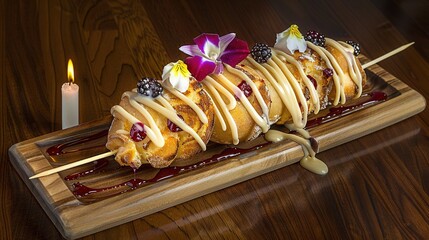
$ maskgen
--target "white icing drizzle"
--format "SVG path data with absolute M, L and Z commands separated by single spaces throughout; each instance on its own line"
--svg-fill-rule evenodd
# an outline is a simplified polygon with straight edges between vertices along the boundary
M 336 92 L 335 97 L 332 104 L 335 106 L 339 103 L 344 104 L 346 100 L 343 85 L 344 73 L 336 60 L 331 53 L 324 48 L 317 46 L 312 43 L 308 41 L 307 42 L 307 46 L 319 54 L 319 55 L 325 62 L 328 68 L 332 69 L 333 71 L 333 77 L 334 85 Z
M 215 104 L 216 108 L 220 108 L 225 116 L 230 128 L 232 136 L 233 144 L 237 145 L 239 142 L 238 133 L 238 129 L 234 119 L 222 97 L 220 96 L 220 92 L 226 96 L 231 95 L 233 95 L 231 93 L 220 84 L 213 79 L 212 77 L 208 76 L 204 79 L 204 85 L 208 87 L 208 91 L 210 92 L 210 96 L 215 97 L 213 98 L 217 101 L 214 101 L 214 106 Z M 220 121 L 224 121 L 224 120 L 220 112 L 221 111 L 218 111 L 219 115 L 215 115 L 220 118 L 219 119 Z M 224 132 L 226 129 L 226 124 L 224 129 L 223 127 Z
M 279 68 L 275 69 L 272 65 L 277 66 L 275 62 L 270 59 L 267 64 L 260 64 L 250 57 L 246 59 L 263 74 L 266 80 L 268 80 L 279 94 L 279 98 L 280 97 L 284 105 L 287 109 L 291 115 L 293 122 L 297 127 L 304 128 L 306 122 L 306 118 L 300 108 L 299 103 L 297 99 L 293 89 L 290 85 L 290 83 L 282 72 Z M 273 58 L 275 54 L 274 52 Z M 305 103 L 303 106 L 307 104 Z
M 305 85 L 309 91 L 310 93 L 310 99 L 312 100 L 315 107 L 314 112 L 316 115 L 320 110 L 320 103 L 317 91 L 314 86 L 305 73 L 302 66 L 296 59 L 289 55 L 283 52 L 273 49 L 274 51 L 275 52 L 281 56 L 285 57 L 285 58 L 288 62 L 293 64 L 298 70 Z
M 273 60 L 281 70 L 284 75 L 283 74 L 284 79 L 287 79 L 289 83 L 293 88 L 295 94 L 301 104 L 303 109 L 303 113 L 304 117 L 308 115 L 308 108 L 307 101 L 303 92 L 301 89 L 297 79 L 296 79 L 281 59 L 274 54 L 272 58 Z M 306 120 L 303 121 L 306 122 Z
M 206 146 L 204 142 L 198 134 L 187 124 L 179 117 L 173 107 L 161 96 L 156 98 L 156 101 L 160 101 L 162 105 L 158 104 L 151 98 L 141 95 L 134 91 L 128 91 L 123 94 L 123 97 L 129 98 L 130 105 L 140 113 L 141 113 L 147 122 L 144 126 L 144 128 L 148 137 L 155 145 L 159 147 L 164 147 L 165 141 L 159 128 L 150 114 L 145 107 L 146 106 L 152 109 L 167 118 L 179 127 L 184 131 L 190 134 L 199 144 L 202 149 L 206 151 Z M 111 112 L 113 116 L 119 118 L 116 114 L 117 111 L 120 115 L 128 121 L 134 124 L 138 122 L 142 122 L 122 107 L 118 105 L 112 106 Z M 121 132 L 116 132 L 119 134 L 123 134 L 122 130 Z
M 223 118 L 221 113 L 217 105 L 213 102 L 214 112 L 216 117 L 219 121 L 221 125 L 222 130 L 225 131 L 227 128 L 224 118 Z M 216 92 L 213 91 L 215 91 L 214 87 L 210 85 L 207 85 L 205 86 L 211 90 L 206 89 L 207 94 L 209 95 L 211 99 L 214 99 L 210 93 L 212 92 L 216 93 L 214 94 L 219 94 Z
M 158 97 L 160 98 L 155 98 L 154 100 L 162 104 L 163 106 L 172 111 L 176 111 L 175 110 L 169 102 L 169 99 L 166 99 L 166 97 Z M 137 92 L 136 90 L 133 92 Z
M 301 166 L 310 171 L 317 174 L 324 175 L 328 173 L 328 168 L 326 164 L 315 156 L 315 152 L 312 148 L 309 139 L 309 135 L 305 130 L 302 129 L 298 132 L 304 136 L 302 137 L 292 134 L 290 134 L 275 130 L 270 130 L 265 134 L 265 138 L 269 141 L 274 142 L 284 141 L 282 140 L 287 139 L 294 141 L 299 144 L 300 144 L 303 150 L 304 154 L 303 158 L 300 161 Z
M 269 141 L 276 142 L 288 139 L 301 144 L 304 154 L 300 162 L 303 167 L 318 174 L 326 174 L 328 170 L 327 165 L 315 157 L 315 152 L 310 143 L 311 135 L 304 129 L 309 111 L 308 101 L 314 104 L 312 111 L 317 114 L 321 107 L 317 90 L 304 71 L 302 64 L 291 55 L 276 49 L 271 49 L 272 57 L 265 63 L 261 64 L 255 61 L 252 57 L 248 56 L 245 61 L 258 72 L 264 80 L 268 81 L 277 93 L 285 107 L 291 116 L 292 122 L 284 125 L 291 130 L 296 130 L 301 136 L 268 129 L 275 122 L 270 122 L 269 108 L 257 86 L 247 74 L 239 69 L 225 65 L 225 70 L 243 80 L 251 87 L 254 95 L 262 110 L 262 116 L 256 110 L 241 90 L 223 74 L 207 76 L 202 83 L 213 102 L 215 115 L 221 126 L 222 130 L 230 129 L 232 141 L 235 145 L 239 143 L 237 124 L 230 111 L 237 107 L 237 97 L 255 122 L 265 134 L 265 138 Z M 156 146 L 161 147 L 165 144 L 162 134 L 154 119 L 146 108 L 148 107 L 169 119 L 184 131 L 190 134 L 198 142 L 202 149 L 206 151 L 206 146 L 199 135 L 177 115 L 176 111 L 166 98 L 162 96 L 153 99 L 140 95 L 135 90 L 126 92 L 122 95 L 129 98 L 130 105 L 140 113 L 146 120 L 144 128 L 148 137 Z M 336 94 L 332 104 L 345 103 L 346 99 L 344 87 L 344 83 L 346 76 L 335 57 L 326 49 L 307 41 L 307 46 L 318 54 L 325 63 L 327 67 L 333 70 L 333 80 Z M 358 91 L 355 97 L 359 97 L 362 92 L 362 82 L 363 78 L 353 53 L 353 47 L 343 42 L 338 42 L 326 37 L 326 44 L 338 50 L 346 59 L 351 79 L 356 84 Z M 202 123 L 207 124 L 208 120 L 207 115 L 190 98 L 169 86 L 164 86 L 170 93 L 183 101 L 193 109 Z M 141 121 L 117 104 L 111 108 L 111 112 L 114 117 L 125 119 L 133 124 Z M 300 82 L 288 68 L 288 64 L 292 64 L 297 70 L 303 85 L 308 89 L 310 100 L 306 98 Z M 304 53 L 301 57 L 314 62 L 315 60 L 310 54 Z M 124 130 L 117 130 L 116 134 L 130 134 Z M 324 70 L 320 66 L 316 66 L 320 70 Z
M 302 128 L 306 125 L 308 113 L 308 106 L 307 101 L 301 88 L 298 81 L 288 68 L 285 62 L 280 59 L 274 51 L 272 59 L 276 64 L 275 67 L 277 70 L 278 75 L 277 76 L 278 81 L 282 84 L 288 84 L 287 86 L 292 88 L 293 92 L 291 95 L 292 99 L 288 99 L 288 101 L 292 101 L 297 103 L 296 108 L 292 109 L 295 115 L 301 114 L 301 122 L 297 123 L 294 121 L 295 125 Z M 270 64 L 273 61 L 269 61 Z
M 355 57 L 353 55 L 353 47 L 352 47 L 346 43 L 342 42 L 338 42 L 334 40 L 329 38 L 325 38 L 326 40 L 326 44 L 331 46 L 335 48 L 340 51 L 341 54 L 346 58 L 348 66 L 350 76 L 358 88 L 358 91 L 354 98 L 356 98 L 360 97 L 362 93 L 362 76 L 357 64 L 356 61 Z
M 231 82 L 222 74 L 212 76 L 219 82 L 225 85 L 229 90 L 231 92 L 240 99 L 241 102 L 257 125 L 261 127 L 261 128 L 264 133 L 268 131 L 270 127 L 270 126 L 267 122 L 266 117 L 265 119 L 258 114 L 256 110 L 241 90 L 235 85 Z M 258 93 L 261 98 L 262 101 L 267 109 L 266 113 L 268 117 L 268 108 L 263 99 L 256 85 L 249 78 L 249 85 L 253 85 L 252 89 L 255 94 Z M 231 67 L 227 68 L 229 71 Z M 253 90 L 253 89 L 256 89 L 256 92 Z M 247 75 L 246 76 L 248 79 Z
M 114 105 L 111 110 L 111 114 L 115 117 L 119 119 L 121 119 L 122 118 L 115 114 L 118 113 L 121 116 L 133 124 L 140 122 L 139 120 L 129 113 L 122 107 L 118 105 Z M 144 126 L 144 130 L 145 130 L 148 137 L 153 141 L 156 146 L 161 147 L 164 145 L 164 141 L 163 138 L 161 139 L 158 138 L 154 132 L 149 126 L 145 125 Z
M 255 83 L 250 79 L 248 75 L 244 73 L 244 72 L 234 68 L 226 64 L 226 69 L 232 73 L 238 76 L 245 81 L 251 87 L 254 94 L 259 104 L 260 105 L 264 116 L 265 116 L 267 120 L 269 116 L 269 109 Z M 238 91 L 236 91 L 242 93 L 242 91 L 237 87 Z M 263 128 L 265 127 L 261 125 L 263 123 L 257 125 L 261 126 Z M 242 101 L 241 97 L 240 100 Z
M 168 86 L 163 87 L 168 90 L 171 93 L 183 101 L 187 104 L 195 111 L 199 118 L 201 122 L 205 124 L 208 123 L 208 119 L 206 115 L 201 108 L 199 108 L 197 104 L 192 101 L 187 97 L 185 95 L 173 88 Z M 165 101 L 166 101 L 163 97 L 162 99 Z
M 211 77 L 212 76 L 208 76 L 204 79 L 203 84 L 207 86 L 206 82 L 208 82 L 219 92 L 228 100 L 228 104 L 225 103 L 225 101 L 223 101 L 225 104 L 228 110 L 232 110 L 236 107 L 237 103 L 236 98 L 235 100 L 235 95 L 232 93 L 218 82 Z

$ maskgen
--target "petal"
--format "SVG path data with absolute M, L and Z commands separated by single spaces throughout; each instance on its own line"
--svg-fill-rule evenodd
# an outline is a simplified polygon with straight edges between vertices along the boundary
M 276 34 L 276 41 L 275 45 L 280 44 L 282 40 L 283 42 L 284 38 L 285 40 L 287 36 L 287 30 L 284 31 L 280 33 Z
M 194 38 L 194 42 L 195 42 L 202 53 L 207 54 L 209 53 L 207 52 L 206 51 L 206 45 L 211 45 L 217 48 L 219 48 L 219 44 L 220 38 L 219 40 L 219 35 L 215 34 L 210 34 L 204 33 L 198 36 L 199 37 Z
M 298 49 L 298 43 L 297 39 L 291 36 L 289 36 L 289 38 L 287 40 L 287 47 L 289 50 L 289 51 L 293 53 L 294 51 Z
M 217 60 L 220 54 L 219 48 L 215 45 L 210 42 L 206 42 L 206 44 L 204 46 L 204 57 L 210 60 L 215 61 Z
M 164 80 L 168 79 L 170 76 L 170 72 L 174 65 L 174 63 L 170 63 L 166 65 L 165 65 L 163 69 L 162 78 Z
M 299 41 L 297 45 L 298 45 L 298 49 L 300 53 L 305 52 L 305 51 L 307 48 L 307 44 L 305 40 L 303 41 Z
M 304 39 L 301 39 L 295 36 L 291 35 L 290 35 L 287 40 L 287 47 L 289 50 L 289 51 L 293 53 L 295 50 L 299 50 L 299 52 L 303 52 L 306 50 L 307 46 L 307 45 Z
M 287 53 L 291 53 L 290 52 L 287 48 L 286 46 L 287 44 L 287 39 L 285 38 L 278 38 L 274 46 L 274 48 L 281 50 Z
M 229 44 L 228 46 L 222 54 L 220 58 L 221 61 L 234 67 L 244 59 L 247 57 L 250 51 L 249 50 L 247 42 L 244 41 L 236 38 L 234 38 Z
M 216 66 L 216 64 L 215 63 L 204 58 L 199 56 L 194 56 L 192 57 L 188 57 L 185 61 L 188 67 L 188 69 L 197 80 L 197 81 L 201 81 L 209 74 L 213 72 Z
M 219 74 L 223 73 L 223 69 L 224 69 L 222 62 L 218 62 L 217 61 L 216 66 L 213 72 L 213 73 L 218 74 Z
M 220 36 L 219 48 L 221 53 L 225 51 L 225 50 L 231 42 L 232 41 L 233 41 L 236 35 L 235 33 L 230 33 L 225 35 L 221 37 Z
M 179 91 L 182 92 L 186 92 L 188 88 L 190 83 L 189 78 L 182 75 L 178 75 L 176 83 L 172 86 L 175 88 Z
M 178 49 L 180 50 L 186 54 L 187 54 L 191 56 L 202 56 L 202 52 L 201 51 L 197 45 L 185 45 L 183 46 L 182 46 Z

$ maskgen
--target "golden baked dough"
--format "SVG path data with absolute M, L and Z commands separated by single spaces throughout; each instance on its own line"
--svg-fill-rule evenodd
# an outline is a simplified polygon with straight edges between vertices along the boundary
M 261 128 L 256 123 L 242 102 L 236 97 L 237 103 L 236 107 L 229 111 L 237 128 L 239 142 L 252 140 L 261 134 Z M 234 68 L 245 74 L 255 84 L 265 103 L 269 107 L 271 104 L 270 97 L 268 93 L 268 88 L 265 83 L 254 70 L 243 64 L 242 64 Z M 215 117 L 215 121 L 213 133 L 210 141 L 223 144 L 233 144 L 233 138 L 231 134 L 230 124 L 226 124 L 226 129 L 223 129 L 220 122 L 219 117 Z M 239 75 L 233 73 L 226 68 L 222 75 L 235 86 L 237 86 L 244 81 Z M 256 98 L 254 93 L 252 92 L 247 98 L 252 106 L 256 111 L 258 115 L 262 116 L 263 114 L 262 108 Z M 214 103 L 218 105 L 220 104 L 214 97 Z M 222 117 L 226 119 L 225 113 L 221 112 Z M 210 95 L 214 94 L 209 91 Z M 226 100 L 224 96 L 222 100 Z
M 162 95 L 163 103 L 158 99 L 145 98 L 146 103 L 140 102 L 140 106 L 144 106 L 148 115 L 143 114 L 130 99 L 138 93 L 126 92 L 119 105 L 112 108 L 112 112 L 115 117 L 109 131 L 107 149 L 116 152 L 116 159 L 120 164 L 138 168 L 144 163 L 148 163 L 157 168 L 169 166 L 172 162 L 191 157 L 204 149 L 208 141 L 224 144 L 236 144 L 254 139 L 269 129 L 271 124 L 286 124 L 292 129 L 304 129 L 309 114 L 316 114 L 327 106 L 342 103 L 347 99 L 359 97 L 366 82 L 366 76 L 359 61 L 352 53 L 352 48 L 329 39 L 325 48 L 310 44 L 304 52 L 295 51 L 292 55 L 271 47 L 272 57 L 263 63 L 259 63 L 249 56 L 234 67 L 224 64 L 223 72 L 219 74 L 210 74 L 201 83 L 192 78 L 189 88 L 184 94 L 187 102 L 173 94 L 174 88 L 166 89 Z M 134 141 L 130 136 L 130 130 L 137 121 L 149 127 L 158 128 L 162 141 L 147 137 L 140 141 Z M 167 107 L 173 116 L 181 116 L 184 122 L 195 134 L 188 131 L 170 131 L 168 124 L 168 116 L 159 109 Z M 203 121 L 195 109 L 190 106 L 190 102 L 195 104 L 207 117 L 207 122 Z M 156 106 L 149 106 L 151 102 L 158 102 Z M 153 119 L 152 126 L 149 117 Z
M 185 131 L 173 132 L 167 127 L 168 119 L 156 110 L 146 106 L 145 108 L 153 118 L 160 131 L 165 142 L 163 146 L 159 147 L 147 138 L 137 142 L 132 140 L 129 133 L 133 124 L 118 113 L 113 120 L 109 132 L 106 147 L 112 151 L 117 151 L 115 159 L 118 163 L 138 168 L 144 163 L 150 163 L 153 167 L 160 168 L 170 165 L 172 161 L 188 158 L 203 150 L 195 138 Z M 186 103 L 168 91 L 164 91 L 163 98 L 169 102 L 177 114 L 181 116 L 186 124 L 192 128 L 201 138 L 205 144 L 208 142 L 212 133 L 214 117 L 213 114 L 213 105 L 210 98 L 197 81 L 192 80 L 187 92 L 183 94 L 190 99 L 204 112 L 208 119 L 207 123 L 203 123 L 199 118 L 195 111 Z M 123 97 L 119 105 L 134 116 L 144 124 L 149 125 L 148 120 L 134 107 L 130 105 L 130 99 L 127 97 Z

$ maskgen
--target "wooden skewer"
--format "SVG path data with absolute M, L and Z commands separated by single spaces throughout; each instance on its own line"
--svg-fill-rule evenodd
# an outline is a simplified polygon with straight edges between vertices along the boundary
M 29 179 L 33 179 L 38 178 L 45 176 L 51 175 L 51 174 L 66 170 L 72 168 L 88 163 L 107 157 L 114 155 L 116 153 L 111 151 L 112 152 L 108 152 L 97 155 L 84 159 L 68 164 L 42 172 L 30 177 Z
M 393 50 L 371 61 L 362 65 L 362 68 L 365 69 L 375 64 L 400 52 L 404 50 L 415 43 L 416 42 L 411 42 L 411 43 L 404 45 Z
M 51 175 L 51 174 L 66 170 L 72 168 L 89 163 L 96 160 L 111 156 L 115 154 L 115 152 L 107 152 L 94 156 L 75 162 L 59 167 L 48 170 L 35 175 L 29 178 L 30 179 L 40 178 L 41 177 Z M 371 61 L 362 65 L 363 69 L 364 69 L 373 65 L 387 58 L 404 50 L 410 46 L 414 44 L 414 42 L 410 43 L 402 46 Z

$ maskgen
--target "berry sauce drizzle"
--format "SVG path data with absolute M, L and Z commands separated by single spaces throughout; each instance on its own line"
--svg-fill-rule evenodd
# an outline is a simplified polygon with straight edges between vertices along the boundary
M 92 141 L 108 135 L 108 129 L 102 131 L 92 135 L 74 140 L 64 143 L 51 146 L 46 151 L 49 156 L 56 156 L 69 153 L 81 151 L 94 148 L 94 146 L 90 147 L 86 147 L 75 149 L 66 150 L 66 149 L 74 146 Z
M 144 165 L 139 169 L 134 171 L 134 178 L 112 186 L 108 186 L 97 188 L 93 188 L 77 181 L 71 184 L 73 194 L 79 198 L 84 198 L 96 193 L 100 193 L 104 196 L 101 198 L 109 197 L 131 191 L 144 186 L 171 178 L 184 173 L 250 152 L 260 149 L 271 143 L 264 143 L 250 148 L 242 148 L 232 147 L 226 148 L 221 152 L 196 163 L 184 166 L 170 166 L 165 168 L 159 169 L 156 175 L 152 178 L 146 179 L 136 178 L 136 171 L 142 171 L 155 170 L 148 164 Z M 326 115 L 307 121 L 307 129 L 320 125 L 358 110 L 385 101 L 388 97 L 385 92 L 375 91 L 364 95 L 353 105 L 345 106 L 331 107 Z M 72 140 L 68 142 L 51 146 L 45 151 L 51 156 L 55 156 L 95 148 L 87 143 L 106 137 L 108 133 L 107 129 L 92 135 Z M 93 167 L 82 172 L 73 173 L 65 177 L 64 180 L 69 181 L 78 180 L 83 177 L 98 173 L 109 164 L 109 158 L 97 160 L 94 164 Z M 67 149 L 71 147 L 75 147 L 72 149 Z
M 373 105 L 386 100 L 387 98 L 387 94 L 383 92 L 376 91 L 363 95 L 356 104 L 348 106 L 343 106 L 333 107 L 329 108 L 329 112 L 326 115 L 312 119 L 307 122 L 306 129 L 309 129 L 338 118 L 346 115 L 350 113 L 368 106 Z
M 96 193 L 105 192 L 110 190 L 114 190 L 118 189 L 122 187 L 127 187 L 127 189 L 120 192 L 113 192 L 111 196 L 127 192 L 149 184 L 159 182 L 171 178 L 189 171 L 193 170 L 234 157 L 250 152 L 251 152 L 262 148 L 272 143 L 267 142 L 247 149 L 242 148 L 232 147 L 224 149 L 221 153 L 213 155 L 212 157 L 208 158 L 196 163 L 184 166 L 170 166 L 165 168 L 159 169 L 158 173 L 153 178 L 147 179 L 134 178 L 121 183 L 116 185 L 99 188 L 92 188 L 85 185 L 79 182 L 77 182 L 72 185 L 74 189 L 73 194 L 77 197 L 84 197 Z M 150 166 L 146 165 L 142 169 L 144 172 L 144 168 L 150 168 Z
M 97 172 L 107 166 L 109 163 L 108 159 L 104 158 L 105 159 L 100 159 L 94 162 L 94 166 L 91 169 L 80 172 L 74 173 L 69 175 L 64 178 L 66 181 L 75 180 L 81 177 L 83 177 Z

